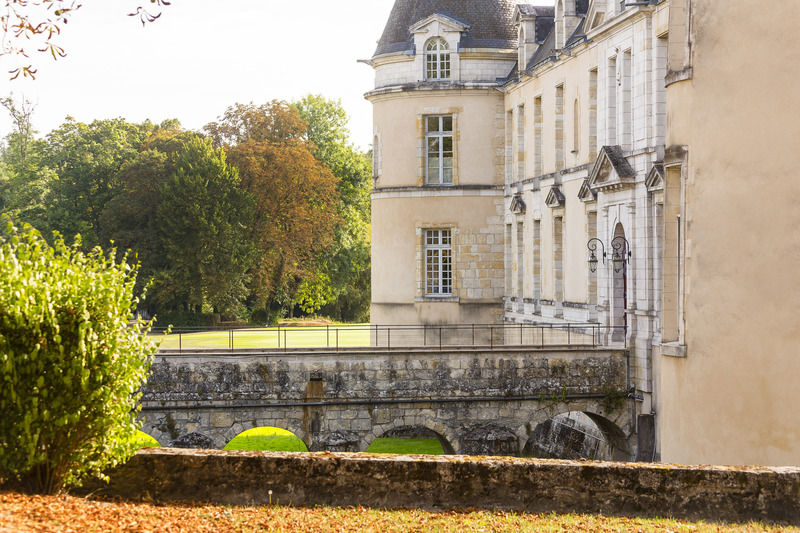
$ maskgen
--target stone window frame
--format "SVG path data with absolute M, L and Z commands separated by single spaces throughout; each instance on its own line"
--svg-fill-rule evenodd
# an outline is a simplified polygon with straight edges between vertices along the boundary
M 438 187 L 447 187 L 459 185 L 459 146 L 461 134 L 460 133 L 460 114 L 463 108 L 457 107 L 432 107 L 420 110 L 417 114 L 417 157 L 418 161 L 417 176 L 417 185 L 421 187 L 427 186 Z M 452 183 L 427 183 L 427 151 L 426 118 L 430 116 L 444 116 L 448 115 L 452 117 L 452 149 L 453 153 L 452 176 Z
M 424 224 L 416 227 L 416 293 L 415 302 L 459 302 L 460 281 L 456 267 L 459 263 L 458 248 L 459 228 L 454 224 Z M 427 294 L 426 245 L 426 235 L 428 230 L 446 230 L 450 232 L 451 268 L 451 294 Z
M 425 184 L 430 185 L 444 185 L 449 186 L 453 184 L 454 143 L 453 136 L 453 116 L 448 114 L 441 115 L 427 115 L 424 120 L 425 126 Z M 431 168 L 431 157 L 434 153 L 438 162 L 435 168 Z M 436 145 L 435 152 L 432 152 L 431 144 L 434 140 Z M 431 176 L 431 170 L 435 170 L 435 176 Z M 448 158 L 450 165 L 446 165 Z M 449 143 L 449 150 L 446 148 Z
M 437 36 L 428 40 L 425 45 L 424 63 L 425 67 L 425 80 L 430 81 L 450 81 L 452 72 L 452 64 L 450 48 L 446 40 L 442 37 Z

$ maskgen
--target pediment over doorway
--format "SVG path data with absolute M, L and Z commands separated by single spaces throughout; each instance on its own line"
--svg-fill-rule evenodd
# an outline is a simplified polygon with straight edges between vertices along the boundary
M 625 157 L 620 146 L 617 145 L 613 146 L 605 146 L 601 149 L 594 166 L 588 177 L 588 186 L 596 192 L 607 190 L 617 190 L 632 187 L 635 181 L 636 173 Z

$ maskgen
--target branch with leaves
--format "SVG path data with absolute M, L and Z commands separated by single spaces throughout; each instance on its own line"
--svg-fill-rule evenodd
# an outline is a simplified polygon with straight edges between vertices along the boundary
M 28 61 L 33 53 L 46 53 L 57 59 L 66 55 L 66 51 L 58 42 L 62 29 L 83 5 L 77 0 L 0 0 L 0 57 L 5 56 L 13 57 L 18 66 L 13 65 L 8 71 L 12 80 L 21 77 L 35 78 L 37 71 Z M 143 25 L 154 21 L 161 16 L 160 8 L 171 5 L 171 0 L 149 0 L 158 10 L 152 10 L 139 5 L 128 15 L 139 19 Z

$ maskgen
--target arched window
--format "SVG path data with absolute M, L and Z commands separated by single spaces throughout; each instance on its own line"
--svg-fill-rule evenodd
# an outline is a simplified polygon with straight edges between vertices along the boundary
M 431 80 L 446 80 L 450 78 L 450 54 L 447 42 L 440 38 L 436 38 L 429 41 L 426 46 L 426 79 Z

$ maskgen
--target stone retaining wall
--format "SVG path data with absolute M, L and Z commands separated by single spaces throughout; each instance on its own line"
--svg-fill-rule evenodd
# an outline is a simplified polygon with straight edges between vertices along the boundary
M 613 515 L 657 516 L 739 522 L 753 520 L 800 524 L 800 468 L 740 468 L 557 461 L 489 457 L 377 456 L 362 454 L 300 454 L 153 449 L 140 451 L 131 461 L 112 472 L 110 486 L 89 486 L 83 490 L 134 499 L 151 498 L 157 501 L 197 501 L 236 505 L 268 504 L 392 507 L 415 507 L 431 509 L 478 508 L 541 512 L 583 512 Z

